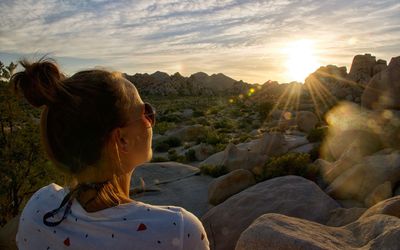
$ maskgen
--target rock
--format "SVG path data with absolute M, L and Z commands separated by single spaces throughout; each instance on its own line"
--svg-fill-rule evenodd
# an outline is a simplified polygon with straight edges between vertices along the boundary
M 245 169 L 250 170 L 257 166 L 263 165 L 269 156 L 281 155 L 287 151 L 285 144 L 284 137 L 280 134 L 271 134 L 265 133 L 261 138 L 245 143 L 238 144 L 237 146 L 231 143 L 227 146 L 223 152 L 219 152 L 211 156 L 199 164 L 200 166 L 205 165 L 211 165 L 215 166 L 220 165 L 224 165 L 231 171 L 238 169 Z
M 362 218 L 369 217 L 374 215 L 381 214 L 393 216 L 400 218 L 400 196 L 396 196 L 389 199 L 380 202 L 368 209 L 361 217 Z
M 174 162 L 163 162 L 161 163 L 152 163 L 144 164 L 134 170 L 132 179 L 131 196 L 133 199 L 155 205 L 173 205 L 183 207 L 197 216 L 201 216 L 209 209 L 207 188 L 213 177 L 196 175 L 199 173 L 199 169 L 191 166 Z M 141 186 L 140 178 L 144 179 L 145 184 L 144 191 Z
M 387 67 L 387 62 L 385 60 L 379 59 L 373 69 L 373 75 L 374 75 L 386 69 Z
M 174 129 L 172 130 L 168 130 L 165 134 L 166 136 L 179 138 L 181 140 L 186 141 L 190 141 L 195 140 L 200 136 L 201 136 L 205 133 L 206 133 L 208 128 L 203 126 L 204 125 L 197 124 L 196 125 L 186 126 L 179 128 Z
M 344 208 L 365 208 L 365 206 L 363 202 L 352 200 L 335 200 Z
M 316 144 L 317 143 L 310 143 L 303 145 L 299 147 L 295 148 L 289 151 L 291 152 L 304 153 L 308 153 L 313 150 L 313 149 Z
M 141 188 L 142 182 L 141 180 L 142 178 L 146 186 L 153 186 L 162 183 L 195 175 L 195 174 L 199 173 L 199 169 L 195 167 L 188 165 L 175 162 L 161 162 L 157 163 L 146 163 L 139 166 L 135 169 L 132 175 L 131 184 L 131 189 L 136 188 Z
M 231 196 L 255 184 L 256 183 L 255 179 L 253 175 L 250 171 L 242 169 L 238 169 L 233 171 L 228 174 L 219 177 L 211 182 L 208 188 L 208 199 L 209 203 L 213 205 L 217 205 L 225 200 Z
M 309 249 L 314 250 L 337 249 L 369 249 L 373 250 L 390 249 L 398 249 L 399 245 L 400 225 L 400 220 L 394 217 L 385 215 L 376 215 L 371 217 L 360 219 L 352 223 L 342 227 L 330 227 L 313 222 L 298 218 L 289 217 L 284 215 L 271 213 L 263 215 L 253 222 L 241 235 L 238 241 L 235 249 L 238 250 L 284 249 L 291 250 Z
M 296 115 L 296 122 L 298 127 L 300 131 L 309 132 L 313 129 L 315 128 L 318 123 L 319 122 L 317 117 L 313 112 L 307 111 L 298 111 Z
M 191 118 L 193 115 L 194 111 L 191 109 L 184 109 L 182 112 L 182 116 L 185 118 Z
M 211 209 L 202 217 L 202 221 L 210 241 L 210 245 L 215 247 L 215 249 L 234 249 L 237 240 L 242 232 L 257 218 L 263 214 L 268 213 L 280 213 L 322 223 L 326 223 L 329 219 L 329 215 L 331 210 L 339 207 L 339 205 L 322 191 L 315 183 L 298 176 L 287 176 L 276 178 L 263 182 L 257 184 L 237 194 L 232 196 L 224 202 Z
M 328 226 L 335 227 L 339 227 L 344 226 L 355 221 L 359 219 L 362 214 L 368 209 L 364 208 L 354 207 L 352 208 L 341 208 L 333 209 L 330 214 L 330 218 L 326 224 Z
M 292 149 L 297 148 L 304 145 L 308 144 L 309 142 L 305 136 L 299 135 L 301 136 L 293 135 L 285 135 L 284 137 L 285 141 L 285 145 L 288 150 L 289 151 L 294 150 Z
M 14 250 L 18 249 L 16 244 L 16 240 L 15 240 L 18 229 L 19 221 L 20 217 L 19 215 L 7 222 L 7 224 L 0 229 L 0 249 L 7 250 Z
M 320 161 L 319 162 L 322 167 L 322 175 L 324 179 L 327 183 L 329 183 L 333 182 L 336 178 L 342 174 L 350 168 L 358 163 L 362 160 L 362 154 L 360 151 L 360 149 L 356 143 L 352 143 L 354 144 L 350 145 L 346 152 L 344 152 L 336 162 L 332 163 L 327 162 L 322 160 Z
M 278 133 L 274 134 L 266 133 L 264 133 L 259 139 L 253 140 L 247 143 L 238 144 L 237 147 L 240 149 L 244 149 L 251 152 L 258 153 L 262 155 L 273 156 L 280 155 L 287 152 L 287 147 L 286 149 L 285 143 L 286 143 L 283 135 Z
M 361 106 L 372 109 L 400 109 L 400 101 L 398 97 L 400 94 L 400 56 L 392 58 L 387 68 L 383 70 L 374 76 L 368 84 L 365 89 L 362 95 L 361 100 Z
M 364 202 L 366 206 L 367 207 L 371 207 L 377 203 L 381 201 L 385 200 L 391 197 L 392 197 L 392 186 L 390 181 L 387 181 L 382 184 L 378 186 L 366 197 Z
M 202 143 L 199 144 L 194 146 L 188 149 L 186 152 L 189 150 L 194 150 L 196 158 L 199 161 L 203 161 L 209 157 L 214 152 L 214 147 L 208 144 Z
M 394 183 L 400 182 L 400 155 L 398 151 L 388 154 L 377 154 L 370 156 L 364 158 L 361 163 L 354 166 L 346 171 L 333 181 L 326 191 L 328 194 L 337 199 L 353 199 L 364 203 L 365 198 L 377 187 L 387 181 Z
M 376 58 L 375 56 L 371 56 L 371 54 L 366 54 L 364 55 L 356 55 L 353 59 L 353 60 L 348 77 L 351 80 L 355 82 L 363 84 L 367 84 L 373 75 L 374 71 L 374 67 L 376 64 Z
M 221 164 L 226 167 L 231 171 L 238 169 L 245 169 L 250 170 L 257 166 L 263 165 L 266 161 L 269 156 L 261 154 L 258 152 L 250 151 L 237 148 L 235 145 L 230 143 L 227 147 L 224 152 L 224 158 Z

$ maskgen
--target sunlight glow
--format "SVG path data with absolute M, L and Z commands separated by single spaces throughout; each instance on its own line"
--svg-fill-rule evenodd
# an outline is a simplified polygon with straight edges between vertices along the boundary
M 317 59 L 314 54 L 314 42 L 310 40 L 298 40 L 298 41 L 291 43 L 284 49 L 284 53 L 287 55 L 286 67 L 287 67 L 288 76 L 291 80 L 296 81 L 303 82 L 306 77 L 311 73 L 315 71 L 320 65 Z

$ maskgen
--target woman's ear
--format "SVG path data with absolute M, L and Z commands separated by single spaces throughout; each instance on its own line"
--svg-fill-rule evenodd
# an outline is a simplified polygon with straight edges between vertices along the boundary
M 115 128 L 112 133 L 112 137 L 118 147 L 121 152 L 126 153 L 128 152 L 129 144 L 129 142 L 126 136 L 126 134 L 123 128 Z

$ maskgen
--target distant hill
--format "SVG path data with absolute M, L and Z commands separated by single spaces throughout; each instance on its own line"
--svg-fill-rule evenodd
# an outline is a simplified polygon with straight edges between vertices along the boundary
M 253 85 L 242 81 L 235 80 L 221 73 L 209 75 L 203 72 L 199 72 L 187 77 L 182 76 L 179 72 L 172 75 L 169 75 L 164 72 L 157 71 L 151 75 L 146 73 L 142 74 L 138 73 L 133 75 L 124 74 L 124 77 L 133 83 L 141 93 L 146 94 L 173 95 L 213 95 L 221 93 L 239 94 L 248 89 Z

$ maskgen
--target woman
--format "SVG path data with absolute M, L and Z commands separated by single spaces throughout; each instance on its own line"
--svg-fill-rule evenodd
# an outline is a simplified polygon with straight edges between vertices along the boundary
M 49 159 L 59 168 L 71 176 L 71 184 L 64 188 L 54 183 L 40 189 L 29 200 L 22 213 L 16 240 L 19 249 L 209 249 L 209 243 L 200 221 L 192 214 L 180 207 L 155 206 L 132 200 L 129 196 L 131 175 L 135 167 L 150 160 L 152 156 L 151 144 L 153 127 L 155 122 L 155 112 L 151 105 L 142 101 L 134 85 L 118 74 L 100 70 L 92 70 L 79 72 L 68 78 L 61 73 L 55 63 L 49 60 L 41 60 L 32 64 L 24 60 L 20 64 L 26 69 L 14 75 L 12 81 L 16 90 L 22 92 L 29 103 L 36 107 L 44 107 L 41 117 L 41 138 Z

